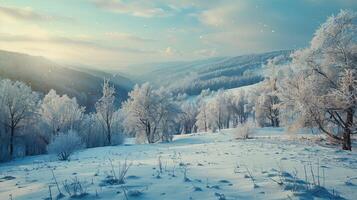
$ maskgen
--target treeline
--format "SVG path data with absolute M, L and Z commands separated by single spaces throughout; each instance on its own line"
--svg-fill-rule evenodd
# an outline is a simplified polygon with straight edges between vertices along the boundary
M 6 79 L 0 81 L 0 120 L 1 124 L 0 131 L 0 160 L 7 160 L 16 157 L 46 153 L 51 144 L 60 141 L 64 142 L 58 146 L 63 146 L 73 138 L 80 137 L 81 146 L 90 147 L 95 147 L 107 145 L 122 144 L 124 137 L 121 130 L 120 115 L 114 103 L 114 87 L 110 86 L 108 81 L 104 81 L 102 96 L 95 105 L 96 111 L 85 115 L 85 107 L 80 106 L 77 102 L 76 98 L 71 98 L 66 95 L 58 95 L 55 90 L 51 90 L 42 98 L 28 86 L 22 82 Z M 66 141 L 64 139 L 69 133 L 74 136 Z M 63 152 L 53 152 L 57 154 Z
M 108 81 L 104 81 L 102 95 L 95 105 L 96 112 L 85 113 L 85 108 L 78 104 L 76 98 L 71 98 L 66 95 L 58 95 L 55 90 L 51 90 L 42 98 L 28 86 L 22 82 L 5 79 L 0 81 L 0 115 L 1 127 L 0 132 L 1 160 L 6 160 L 17 157 L 47 153 L 55 153 L 62 159 L 67 159 L 71 153 L 68 149 L 97 147 L 101 146 L 122 144 L 125 136 L 136 137 L 137 142 L 144 143 L 167 142 L 171 141 L 174 134 L 182 134 L 200 131 L 213 131 L 234 126 L 247 121 L 248 117 L 252 112 L 253 104 L 249 104 L 247 95 L 243 92 L 233 95 L 222 90 L 215 92 L 208 90 L 203 90 L 200 95 L 191 101 L 187 100 L 188 95 L 176 95 L 166 88 L 156 89 L 148 83 L 136 86 L 129 94 L 129 98 L 119 108 L 114 104 L 115 98 L 115 89 Z

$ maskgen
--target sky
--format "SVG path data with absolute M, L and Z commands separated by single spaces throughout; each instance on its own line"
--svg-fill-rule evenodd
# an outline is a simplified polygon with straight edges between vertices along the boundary
M 30 55 L 43 56 L 60 63 L 86 65 L 106 69 L 122 69 L 134 64 L 202 59 L 211 57 L 232 56 L 278 50 L 303 48 L 309 44 L 315 30 L 330 16 L 338 13 L 340 9 L 348 9 L 357 11 L 357 1 L 352 0 L 208 0 L 0 0 L 0 49 L 30 54 Z

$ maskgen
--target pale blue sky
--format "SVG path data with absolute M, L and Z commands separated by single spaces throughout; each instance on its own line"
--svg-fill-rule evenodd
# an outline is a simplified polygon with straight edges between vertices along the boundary
M 228 56 L 285 49 L 301 48 L 307 45 L 316 29 L 330 15 L 337 14 L 340 9 L 357 10 L 357 1 L 351 0 L 197 0 L 183 0 L 179 1 L 169 0 L 25 0 L 0 0 L 0 49 L 15 51 L 44 56 L 60 62 L 91 65 L 107 68 L 120 68 L 132 64 L 166 61 L 199 59 L 218 56 Z

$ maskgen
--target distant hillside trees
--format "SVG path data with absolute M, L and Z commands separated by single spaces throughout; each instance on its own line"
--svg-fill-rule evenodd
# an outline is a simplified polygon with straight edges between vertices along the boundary
M 205 132 L 209 130 L 214 131 L 226 128 L 235 127 L 239 125 L 247 122 L 249 116 L 253 114 L 253 107 L 249 104 L 247 95 L 245 94 L 244 90 L 242 90 L 233 94 L 230 92 L 220 90 L 216 92 L 209 97 L 199 99 L 199 108 L 197 116 L 197 120 L 196 124 L 199 131 L 205 131 Z
M 189 95 L 198 95 L 200 94 L 202 90 L 209 89 L 214 91 L 218 91 L 220 89 L 227 89 L 240 87 L 249 85 L 257 83 L 263 80 L 264 78 L 258 75 L 248 75 L 246 76 L 223 76 L 212 78 L 208 80 L 202 80 L 198 78 L 193 80 L 189 79 L 189 82 L 186 84 L 175 85 L 170 88 L 174 93 L 185 93 Z M 185 81 L 187 79 L 185 79 L 181 81 Z

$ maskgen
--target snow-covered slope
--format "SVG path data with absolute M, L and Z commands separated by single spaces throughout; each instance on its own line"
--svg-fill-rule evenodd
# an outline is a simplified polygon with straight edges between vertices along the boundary
M 160 86 L 165 85 L 173 89 L 173 91 L 184 92 L 190 95 L 195 95 L 200 94 L 201 90 L 210 88 L 211 90 L 226 89 L 234 88 L 254 84 L 261 81 L 264 74 L 264 69 L 261 68 L 267 63 L 267 60 L 281 55 L 282 60 L 290 60 L 289 56 L 291 52 L 289 49 L 284 51 L 277 51 L 258 54 L 254 54 L 232 57 L 211 58 L 206 60 L 202 60 L 186 62 L 159 63 L 155 64 L 139 65 L 143 70 L 133 70 L 137 80 L 153 82 Z M 133 69 L 140 68 L 137 66 L 133 66 Z
M 8 163 L 0 164 L 0 199 L 9 199 L 9 195 L 16 200 L 44 199 L 49 197 L 49 186 L 54 197 L 59 193 L 52 175 L 52 170 L 62 193 L 67 196 L 62 199 L 68 199 L 68 195 L 63 187 L 64 182 L 70 183 L 77 178 L 88 194 L 80 199 L 126 199 L 125 194 L 130 199 L 181 199 L 265 199 L 354 199 L 357 195 L 357 153 L 344 151 L 320 145 L 313 143 L 321 136 L 313 136 L 306 133 L 293 136 L 284 134 L 284 129 L 257 129 L 253 139 L 243 140 L 234 140 L 234 134 L 239 130 L 235 129 L 225 130 L 220 133 L 201 133 L 193 135 L 177 136 L 173 143 L 167 144 L 139 145 L 129 145 L 88 149 L 75 154 L 71 162 L 59 162 L 51 155 L 28 157 Z M 124 163 L 126 158 L 132 165 L 128 172 L 125 184 L 117 185 L 104 184 L 104 180 L 111 174 L 112 167 L 109 160 L 112 160 L 113 167 L 117 172 L 119 163 Z M 160 172 L 159 158 L 161 160 L 162 172 Z

